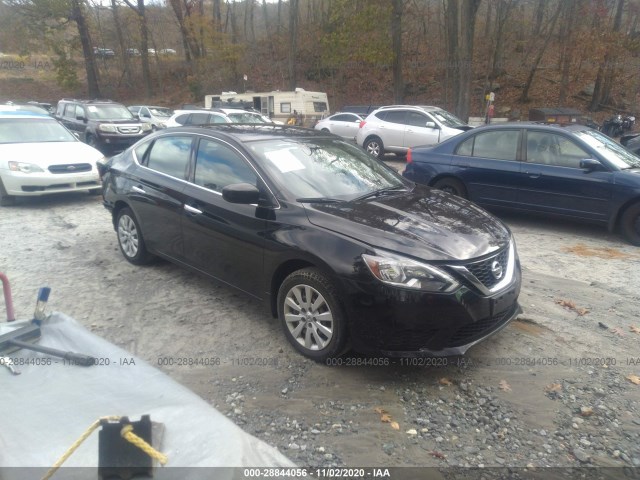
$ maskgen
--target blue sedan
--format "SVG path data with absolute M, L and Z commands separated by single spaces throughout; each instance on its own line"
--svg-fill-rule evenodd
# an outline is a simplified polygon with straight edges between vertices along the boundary
M 435 146 L 414 148 L 408 154 L 404 176 L 413 181 L 431 186 L 471 200 L 487 208 L 502 208 L 575 219 L 604 225 L 611 231 L 618 228 L 630 243 L 640 246 L 640 158 L 601 133 L 585 126 L 575 124 L 566 126 L 529 123 L 508 123 L 480 127 L 458 135 Z

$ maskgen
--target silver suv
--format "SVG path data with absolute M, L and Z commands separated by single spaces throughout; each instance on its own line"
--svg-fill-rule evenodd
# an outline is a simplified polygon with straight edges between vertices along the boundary
M 392 152 L 398 154 L 405 154 L 409 148 L 422 145 L 432 145 L 472 128 L 450 113 L 438 107 L 430 106 L 391 105 L 379 108 L 367 116 L 360 126 L 356 136 L 356 143 L 375 157 L 381 157 L 387 152 Z

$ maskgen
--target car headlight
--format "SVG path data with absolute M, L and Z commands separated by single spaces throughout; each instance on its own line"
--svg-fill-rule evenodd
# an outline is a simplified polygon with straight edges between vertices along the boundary
M 375 255 L 362 254 L 362 258 L 369 269 L 374 276 L 385 284 L 418 290 L 443 293 L 453 291 L 461 285 L 449 274 L 438 268 L 403 257 L 385 252 L 384 254 L 379 255 Z
M 115 125 L 109 124 L 100 124 L 98 127 L 99 130 L 105 132 L 111 133 L 115 133 L 117 132 L 117 128 Z
M 143 123 L 141 126 L 141 130 L 144 132 L 152 130 L 152 128 L 151 124 L 147 123 Z
M 39 166 L 35 164 L 20 162 L 12 161 L 8 161 L 9 170 L 23 173 L 27 174 L 31 173 L 44 172 L 44 170 Z

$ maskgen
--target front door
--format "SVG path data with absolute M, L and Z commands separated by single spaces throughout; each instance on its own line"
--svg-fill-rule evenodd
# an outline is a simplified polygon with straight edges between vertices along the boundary
M 527 144 L 526 161 L 523 165 L 524 182 L 519 191 L 519 201 L 525 208 L 535 211 L 564 215 L 602 222 L 607 222 L 609 215 L 609 205 L 612 193 L 612 171 L 588 171 L 580 168 L 580 160 L 593 157 L 568 137 L 558 133 L 528 129 L 527 134 Z
M 258 186 L 260 182 L 258 176 L 245 158 L 231 145 L 220 140 L 209 138 L 200 138 L 196 151 L 194 172 L 184 192 L 186 196 L 183 214 L 183 234 L 186 260 L 191 266 L 256 297 L 260 298 L 265 289 L 262 284 L 265 219 L 260 214 L 261 207 L 254 205 L 232 204 L 222 198 L 222 189 L 229 184 L 246 183 Z
M 406 123 L 404 134 L 404 147 L 410 148 L 422 145 L 433 145 L 439 143 L 440 133 L 440 129 L 432 118 L 425 114 L 413 111 L 408 111 L 405 119 Z M 427 122 L 433 123 L 433 126 L 427 126 Z

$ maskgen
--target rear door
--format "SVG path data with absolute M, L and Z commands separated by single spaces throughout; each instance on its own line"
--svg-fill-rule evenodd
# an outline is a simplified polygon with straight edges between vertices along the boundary
M 613 173 L 609 171 L 587 171 L 580 168 L 580 160 L 594 157 L 569 136 L 562 133 L 528 129 L 527 134 L 526 163 L 522 163 L 524 183 L 520 186 L 519 201 L 525 208 L 535 211 L 568 216 L 602 222 L 608 222 L 610 201 L 612 194 Z
M 471 200 L 482 205 L 504 207 L 510 207 L 517 206 L 518 191 L 522 181 L 520 155 L 522 130 L 517 128 L 503 129 L 481 132 L 468 138 L 457 147 L 452 158 L 452 165 L 459 176 L 465 183 Z
M 385 148 L 403 149 L 406 112 L 403 110 L 391 110 L 379 112 L 376 116 L 383 121 L 377 123 L 376 127 L 385 147 Z
M 183 246 L 181 224 L 184 199 L 183 191 L 186 185 L 194 136 L 189 135 L 162 136 L 149 144 L 145 143 L 136 148 L 134 152 L 141 166 L 137 170 L 137 177 L 130 183 L 127 195 L 131 206 L 140 224 L 147 247 L 152 250 L 178 260 L 183 260 Z
M 183 234 L 186 260 L 191 266 L 259 298 L 264 291 L 262 283 L 265 219 L 263 208 L 255 205 L 232 204 L 222 198 L 222 189 L 227 185 L 239 183 L 247 183 L 261 187 L 261 181 L 247 160 L 234 146 L 221 140 L 201 137 L 197 146 L 194 165 L 194 172 L 185 190 L 186 197 L 183 213 Z
M 331 132 L 345 138 L 354 139 L 359 128 L 360 118 L 354 115 L 345 113 L 336 115 L 329 120 L 330 128 Z

